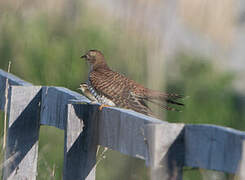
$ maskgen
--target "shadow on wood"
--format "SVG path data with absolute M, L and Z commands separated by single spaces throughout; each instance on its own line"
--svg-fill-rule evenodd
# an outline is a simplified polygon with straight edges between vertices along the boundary
M 182 179 L 182 169 L 184 165 L 185 158 L 185 154 L 184 137 L 184 127 L 179 133 L 176 138 L 172 145 L 169 147 L 167 152 L 163 159 L 161 160 L 160 164 L 164 166 L 165 165 L 167 165 L 166 171 L 167 169 L 167 174 L 169 174 L 171 180 L 178 179 Z
M 85 104 L 90 102 L 84 97 L 77 93 L 65 88 L 57 87 L 48 87 L 34 86 L 12 75 L 0 70 L 0 108 L 3 109 L 5 98 L 5 82 L 8 77 L 11 86 L 15 84 L 21 86 L 12 86 L 9 92 L 9 100 L 10 104 L 7 113 L 9 116 L 9 125 L 5 158 L 3 172 L 4 176 L 3 179 L 36 179 L 37 171 L 38 141 L 39 128 L 40 124 L 52 126 L 65 130 L 64 165 L 64 179 L 87 179 L 95 180 L 95 169 L 97 145 L 101 145 L 131 156 L 146 160 L 147 165 L 152 168 L 152 180 L 157 179 L 182 179 L 182 166 L 201 168 L 220 171 L 235 174 L 240 169 L 240 176 L 244 162 L 244 146 L 245 134 L 244 132 L 225 127 L 210 125 L 200 125 L 180 124 L 170 123 L 152 118 L 130 110 L 115 108 L 105 108 L 101 111 L 98 111 L 98 105 Z M 66 104 L 70 102 L 79 104 Z
M 37 175 L 36 171 L 37 153 L 38 149 L 39 127 L 40 108 L 41 94 L 41 87 L 33 87 L 31 91 L 27 92 L 25 87 L 12 87 L 11 96 L 11 100 L 10 104 L 11 108 L 9 114 L 9 126 L 7 139 L 7 143 L 5 157 L 5 165 L 3 179 L 28 179 L 33 178 Z M 25 96 L 19 96 L 24 92 Z
M 84 107 L 78 104 L 74 104 L 72 105 L 68 105 L 68 116 L 66 133 L 65 142 L 65 151 L 64 174 L 64 179 L 95 179 L 95 173 L 96 155 L 98 140 L 98 114 L 96 111 L 95 106 L 91 106 L 89 112 L 87 108 L 81 108 Z
M 162 179 L 167 180 L 178 180 L 182 179 L 182 168 L 184 164 L 185 157 L 184 138 L 184 124 L 175 124 L 164 123 L 160 124 L 150 124 L 145 126 L 145 133 L 148 146 L 149 150 L 149 162 L 146 164 L 149 164 L 151 168 L 151 179 L 154 180 Z

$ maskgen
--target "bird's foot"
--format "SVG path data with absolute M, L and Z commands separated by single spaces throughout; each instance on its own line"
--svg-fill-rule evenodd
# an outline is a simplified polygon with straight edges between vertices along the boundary
M 106 107 L 112 107 L 112 106 L 104 104 L 101 104 L 99 108 L 99 109 L 101 112 L 103 108 Z

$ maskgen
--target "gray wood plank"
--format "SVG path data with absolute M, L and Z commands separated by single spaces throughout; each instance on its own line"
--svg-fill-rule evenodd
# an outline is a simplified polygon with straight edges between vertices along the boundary
M 152 118 L 130 110 L 115 108 L 103 108 L 102 112 L 99 109 L 99 105 L 85 104 L 76 104 L 79 108 L 83 109 L 84 112 L 88 112 L 94 115 L 88 117 L 90 122 L 95 124 L 99 127 L 96 131 L 98 135 L 98 144 L 118 151 L 124 154 L 143 159 L 146 159 L 148 156 L 147 145 L 145 141 L 144 130 L 144 125 L 152 123 L 163 123 L 162 121 Z M 78 114 L 69 117 L 73 118 L 80 115 Z
M 148 151 L 144 133 L 144 125 L 152 123 L 164 123 L 161 121 L 130 110 L 115 108 L 105 108 L 101 111 L 99 111 L 98 106 L 93 109 L 95 116 L 98 121 L 99 145 L 113 149 L 122 153 L 128 155 L 142 159 L 148 159 Z M 90 109 L 92 107 L 84 105 L 83 108 Z
M 182 168 L 184 164 L 184 153 L 183 138 L 183 134 L 184 124 L 177 124 L 163 123 L 161 124 L 149 124 L 145 126 L 145 135 L 147 140 L 147 144 L 149 149 L 149 163 L 151 167 L 151 179 L 154 180 L 162 179 L 165 180 L 182 180 Z
M 85 104 L 73 104 L 68 106 L 68 115 L 67 128 L 65 142 L 66 145 L 65 150 L 64 179 L 91 179 L 95 178 L 95 174 L 96 153 L 97 145 L 101 145 L 131 156 L 143 159 L 148 158 L 148 153 L 144 135 L 144 125 L 150 123 L 162 123 L 159 120 L 128 110 L 116 108 L 105 108 L 101 111 L 99 111 L 99 105 Z
M 156 144 L 148 146 L 148 141 L 153 142 L 158 139 L 156 133 L 162 132 L 162 137 L 170 137 L 169 134 L 175 134 L 176 125 L 158 120 L 129 110 L 114 108 L 105 108 L 101 111 L 98 110 L 98 105 L 81 104 L 71 106 L 81 108 L 81 113 L 88 112 L 90 121 L 89 125 L 95 124 L 97 128 L 97 144 L 104 146 L 128 155 L 146 160 L 146 163 L 152 165 L 160 163 L 155 161 L 149 153 L 153 153 L 157 154 L 154 148 Z M 179 163 L 184 163 L 185 166 L 196 167 L 227 172 L 230 173 L 236 173 L 242 156 L 242 142 L 245 138 L 245 133 L 228 128 L 218 126 L 206 125 L 185 125 L 183 132 L 169 148 L 166 157 L 170 157 L 170 154 L 175 155 L 175 161 Z M 61 129 L 66 129 L 67 119 L 67 103 L 74 101 L 76 103 L 89 102 L 89 100 L 77 93 L 61 87 L 42 87 L 42 94 L 35 92 L 39 94 L 32 98 L 35 103 L 41 97 L 41 124 L 54 126 Z M 18 127 L 22 125 L 18 119 L 23 118 L 22 114 L 28 117 L 22 122 L 28 121 L 31 118 L 25 113 L 30 111 L 35 112 L 36 110 L 31 108 L 27 101 L 34 95 L 35 88 L 41 88 L 39 87 L 13 87 L 14 94 L 8 93 L 12 100 L 11 109 L 7 111 L 12 119 L 16 118 L 16 122 L 13 120 Z M 0 107 L 2 110 L 5 102 L 4 94 L 6 78 L 8 78 L 10 85 L 31 86 L 31 84 L 1 70 L 0 71 Z M 67 140 L 68 144 L 75 144 L 78 138 L 72 143 L 74 139 L 73 135 L 69 135 L 70 130 L 68 133 L 69 138 L 73 137 L 71 140 Z M 154 128 L 148 132 L 145 128 L 146 125 L 154 124 Z M 173 140 L 171 138 L 156 142 L 166 144 Z M 71 119 L 76 117 L 81 118 L 78 112 L 73 110 L 76 115 L 70 115 Z M 18 132 L 15 136 L 19 135 L 21 141 L 26 139 Z M 83 130 L 78 128 L 75 132 L 81 131 L 83 135 Z M 14 157 L 19 157 L 18 153 L 11 156 Z M 20 104 L 13 109 L 13 104 Z M 73 145 L 66 148 L 78 147 Z M 9 129 L 16 129 L 16 125 Z M 21 113 L 21 108 L 25 114 Z M 25 110 L 24 104 L 27 106 Z M 20 113 L 20 117 L 16 116 Z M 153 133 L 150 136 L 149 132 Z M 8 141 L 11 142 L 11 137 Z M 36 124 L 29 124 L 33 126 Z M 166 153 L 164 150 L 162 153 Z
M 225 172 L 230 173 L 236 173 L 238 169 L 240 162 L 242 158 L 242 144 L 245 138 L 245 133 L 234 129 L 217 126 L 211 125 L 186 125 L 184 134 L 185 144 L 185 166 L 204 168 L 205 169 L 216 170 Z
M 183 124 L 174 124 L 165 122 L 128 110 L 116 108 L 105 108 L 101 111 L 98 110 L 98 105 L 81 104 L 80 107 L 86 111 L 90 112 L 95 115 L 89 120 L 92 122 L 96 121 L 98 124 L 98 144 L 137 158 L 145 159 L 147 164 L 151 166 L 155 166 L 154 164 L 166 165 L 166 160 L 170 168 L 186 166 L 195 167 L 226 172 L 229 173 L 236 173 L 241 159 L 242 146 L 241 145 L 245 137 L 245 133 L 243 132 L 224 127 L 209 125 L 185 125 L 183 129 Z M 154 148 L 157 144 L 162 147 L 161 151 L 154 150 Z M 155 127 L 151 130 L 144 129 L 147 125 Z M 155 156 L 149 156 L 150 152 L 154 152 Z M 149 142 L 153 143 L 149 147 Z M 179 167 L 177 171 L 182 170 Z M 178 174 L 182 174 L 179 171 Z
M 93 114 L 93 111 L 89 111 L 83 108 L 78 103 L 74 105 L 68 105 L 68 115 L 67 126 L 65 134 L 65 147 L 64 154 L 65 152 L 64 165 L 64 174 L 63 179 L 68 180 L 72 179 L 73 180 L 95 180 L 95 173 L 96 155 L 98 140 L 98 133 L 97 131 L 98 127 L 97 125 L 98 123 L 94 117 L 97 114 Z M 90 107 L 93 108 L 93 106 Z
M 181 124 L 170 124 L 163 124 L 151 125 L 155 127 L 151 131 L 154 133 L 158 133 L 158 137 L 168 137 L 163 141 L 161 146 L 163 149 L 156 154 L 160 153 L 161 154 L 165 152 L 164 148 L 168 151 L 164 158 L 159 158 L 161 159 L 161 163 L 163 166 L 167 163 L 163 159 L 167 158 L 174 162 L 175 161 L 178 166 L 185 166 L 194 167 L 225 172 L 230 173 L 236 173 L 240 164 L 242 160 L 242 144 L 245 138 L 245 133 L 241 131 L 236 130 L 229 128 L 212 125 L 185 125 L 182 131 L 170 147 L 166 148 L 166 143 L 173 138 L 177 126 L 177 130 Z M 149 141 L 153 143 L 154 141 L 148 137 Z M 156 142 L 161 144 L 160 139 Z M 151 145 L 150 147 L 155 147 Z M 151 148 L 149 148 L 151 153 Z
M 5 156 L 5 164 L 3 172 L 3 179 L 36 179 L 37 171 L 38 142 L 39 132 L 40 103 L 41 101 L 41 87 L 29 86 L 31 87 L 17 86 L 12 86 L 11 89 L 10 103 L 9 116 L 9 121 L 7 137 L 7 142 Z
M 42 93 L 41 114 L 41 124 L 44 125 L 54 126 L 61 129 L 65 129 L 66 122 L 67 118 L 67 103 L 72 100 L 78 100 L 81 102 L 90 102 L 89 100 L 80 94 L 65 88 L 59 87 L 43 87 L 42 89 Z
M 245 179 L 245 141 L 243 141 L 242 146 L 242 159 L 241 159 L 238 171 L 238 176 L 240 180 L 241 178 L 241 180 Z
M 9 79 L 9 85 L 15 85 L 26 86 L 30 86 L 31 84 L 27 82 L 26 82 L 19 78 L 15 76 L 10 73 L 8 73 L 0 69 L 0 109 L 3 110 L 4 110 L 5 98 L 5 91 L 6 79 Z

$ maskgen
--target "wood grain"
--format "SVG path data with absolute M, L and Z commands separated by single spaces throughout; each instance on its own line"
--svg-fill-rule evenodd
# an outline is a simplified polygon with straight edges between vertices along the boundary
M 0 69 L 0 109 L 3 110 L 4 110 L 5 100 L 5 93 L 6 79 L 10 79 L 9 80 L 8 82 L 10 86 L 13 85 L 27 86 L 31 86 L 31 83 L 29 83 L 15 76 L 10 73 L 8 73 Z
M 36 179 L 37 173 L 37 161 L 38 151 L 39 125 L 40 110 L 41 92 L 41 87 L 39 86 L 26 87 L 22 86 L 12 86 L 11 91 L 11 95 L 10 108 L 8 113 L 9 115 L 9 122 L 7 138 L 7 142 L 5 156 L 5 165 L 3 173 L 3 179 L 9 179 L 7 180 L 16 179 Z
M 78 100 L 85 103 L 90 101 L 86 98 L 80 94 L 70 90 L 66 88 L 58 87 L 43 87 L 42 89 L 42 93 L 41 114 L 41 119 L 40 123 L 43 125 L 53 126 L 57 128 L 64 129 L 65 129 L 67 118 L 67 106 L 68 102 L 74 100 Z
M 65 135 L 64 166 L 64 180 L 77 179 L 95 180 L 95 172 L 96 156 L 98 136 L 97 131 L 97 125 L 96 118 L 92 117 L 95 115 L 90 112 L 84 109 L 80 105 L 74 104 L 76 105 L 68 105 L 68 116 L 67 127 L 65 131 Z
M 9 96 L 10 104 L 7 112 L 9 116 L 9 125 L 6 151 L 4 165 L 4 179 L 19 179 L 23 178 L 36 179 L 36 171 L 38 151 L 38 136 L 40 123 L 42 125 L 53 126 L 65 130 L 65 146 L 64 179 L 95 179 L 95 171 L 96 153 L 97 145 L 101 145 L 120 152 L 127 155 L 145 160 L 147 165 L 152 167 L 152 179 L 159 177 L 166 179 L 175 177 L 181 179 L 181 171 L 183 166 L 201 168 L 219 171 L 229 173 L 237 173 L 238 171 L 243 175 L 240 168 L 245 164 L 244 151 L 244 145 L 245 134 L 244 132 L 220 126 L 208 125 L 173 124 L 146 116 L 142 114 L 129 110 L 117 108 L 104 108 L 100 112 L 97 104 L 88 104 L 90 101 L 81 95 L 68 89 L 60 87 L 46 87 L 34 86 L 10 74 L 0 70 L 0 106 L 2 110 L 5 102 L 4 91 L 5 93 L 5 82 L 8 77 L 11 86 Z M 166 177 L 162 177 L 164 173 L 168 173 Z

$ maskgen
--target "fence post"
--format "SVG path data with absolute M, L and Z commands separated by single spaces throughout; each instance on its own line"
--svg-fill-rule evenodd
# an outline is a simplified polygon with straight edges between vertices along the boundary
M 238 170 L 238 175 L 239 179 L 243 179 L 241 180 L 245 179 L 245 140 L 243 140 L 242 145 L 242 154 L 239 167 Z
M 11 86 L 10 104 L 10 108 L 8 109 L 9 121 L 7 137 L 7 141 L 5 155 L 3 174 L 3 180 L 18 179 L 28 179 L 35 180 L 37 175 L 37 165 L 38 149 L 39 123 L 40 111 L 41 91 L 41 87 L 29 86 L 30 87 L 16 86 Z
M 81 104 L 68 104 L 68 112 L 67 125 L 65 129 L 65 133 L 64 164 L 64 175 L 63 179 L 68 180 L 72 179 L 75 180 L 79 179 L 80 180 L 95 180 L 95 174 L 96 154 L 98 141 L 97 134 L 98 125 L 95 111 L 89 111 L 83 108 Z M 93 106 L 90 107 L 95 109 Z
M 149 162 L 145 162 L 151 166 L 151 180 L 156 180 L 160 179 L 165 180 L 182 180 L 182 168 L 184 164 L 184 157 L 183 134 L 184 124 L 174 124 L 164 123 L 162 124 L 150 124 L 145 126 L 145 132 L 146 142 L 148 146 L 149 154 Z

